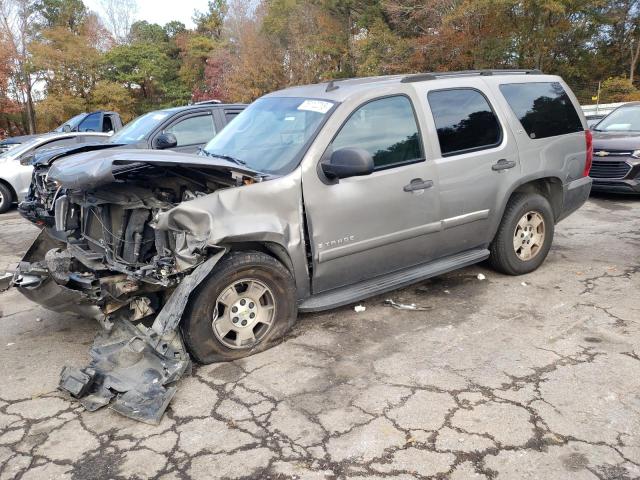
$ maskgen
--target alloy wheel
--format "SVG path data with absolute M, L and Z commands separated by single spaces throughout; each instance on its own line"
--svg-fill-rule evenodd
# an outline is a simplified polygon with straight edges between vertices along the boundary
M 523 215 L 516 225 L 513 240 L 513 248 L 518 258 L 523 261 L 529 261 L 536 257 L 541 250 L 545 239 L 545 224 L 544 219 L 541 214 L 535 211 L 530 211 Z
M 224 289 L 217 299 L 213 315 L 212 326 L 213 332 L 217 339 L 227 347 L 233 349 L 244 349 L 251 348 L 262 340 L 271 328 L 275 313 L 275 298 L 272 291 L 263 283 L 255 279 L 249 278 L 235 281 Z

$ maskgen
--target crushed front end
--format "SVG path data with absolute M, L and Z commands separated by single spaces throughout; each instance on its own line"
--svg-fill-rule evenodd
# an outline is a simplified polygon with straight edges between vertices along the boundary
M 189 369 L 190 363 L 178 326 L 190 294 L 209 273 L 225 252 L 225 248 L 209 244 L 209 231 L 194 232 L 158 228 L 158 217 L 185 202 L 258 180 L 248 172 L 242 172 L 214 162 L 194 162 L 193 157 L 176 154 L 164 155 L 157 163 L 143 156 L 139 161 L 121 160 L 128 157 L 125 150 L 106 157 L 92 158 L 95 153 L 72 156 L 57 162 L 41 180 L 47 184 L 43 201 L 50 202 L 53 227 L 44 229 L 25 256 L 13 278 L 13 285 L 31 300 L 55 311 L 76 313 L 98 320 L 104 328 L 91 349 L 91 364 L 83 369 L 66 368 L 62 373 L 60 386 L 79 400 L 90 411 L 109 404 L 118 412 L 141 421 L 158 423 L 175 390 L 175 382 Z

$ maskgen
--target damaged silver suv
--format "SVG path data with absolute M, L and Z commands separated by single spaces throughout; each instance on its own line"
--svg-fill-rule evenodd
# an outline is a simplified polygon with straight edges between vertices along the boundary
M 56 161 L 45 180 L 55 187 L 55 228 L 45 230 L 24 258 L 13 284 L 32 300 L 54 310 L 79 312 L 96 318 L 106 327 L 91 351 L 91 367 L 63 372 L 62 385 L 91 409 L 107 404 L 115 395 L 114 409 L 135 418 L 156 421 L 176 389 L 172 384 L 188 368 L 189 354 L 205 363 L 237 359 L 271 347 L 294 325 L 298 311 L 317 311 L 340 306 L 487 259 L 498 271 L 513 275 L 529 273 L 542 265 L 552 243 L 555 224 L 580 207 L 590 194 L 591 136 L 574 95 L 560 78 L 535 71 L 476 71 L 355 79 L 292 88 L 266 95 L 248 107 L 205 147 L 200 156 L 154 151 L 112 150 L 83 153 Z

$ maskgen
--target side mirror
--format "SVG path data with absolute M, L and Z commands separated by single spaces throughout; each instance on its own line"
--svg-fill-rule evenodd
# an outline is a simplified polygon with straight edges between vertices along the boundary
M 70 126 L 68 124 L 64 124 L 62 127 L 62 131 L 65 133 L 68 133 L 72 131 Z
M 321 164 L 323 173 L 329 178 L 346 178 L 356 176 L 362 176 L 371 174 L 374 170 L 374 161 L 372 156 L 367 150 L 356 148 L 343 148 L 332 153 L 328 162 Z
M 174 148 L 178 145 L 177 139 L 174 134 L 168 133 L 162 133 L 155 139 L 154 144 L 154 148 L 161 150 Z
M 31 166 L 35 159 L 35 153 L 33 152 L 29 152 L 20 157 L 19 160 L 20 164 L 24 166 Z

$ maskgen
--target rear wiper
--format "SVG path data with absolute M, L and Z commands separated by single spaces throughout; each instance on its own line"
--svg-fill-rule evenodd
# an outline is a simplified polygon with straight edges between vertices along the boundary
M 245 166 L 246 162 L 243 160 L 227 155 L 211 153 L 203 149 L 202 151 L 206 156 L 224 159 L 225 160 L 230 161 L 239 165 Z

